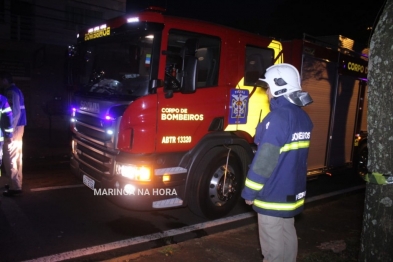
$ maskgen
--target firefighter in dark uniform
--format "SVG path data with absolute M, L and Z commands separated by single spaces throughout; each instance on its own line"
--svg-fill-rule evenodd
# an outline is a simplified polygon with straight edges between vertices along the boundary
M 6 142 L 4 143 L 3 156 L 3 161 L 6 175 L 10 178 L 10 184 L 6 186 L 6 191 L 2 192 L 4 196 L 11 196 L 22 193 L 22 181 L 23 177 L 22 168 L 22 151 L 24 128 L 26 124 L 26 114 L 24 101 L 24 97 L 20 89 L 15 85 L 11 74 L 7 72 L 0 72 L 0 83 L 6 97 L 11 108 L 13 117 L 12 125 L 13 131 L 13 136 L 12 141 Z
M 12 124 L 12 112 L 11 108 L 8 103 L 7 98 L 2 95 L 0 95 L 0 167 L 2 163 L 3 150 L 3 146 L 4 142 L 9 143 L 13 142 L 12 141 L 12 135 L 13 131 Z M 1 169 L 0 171 L 0 176 L 1 174 Z
M 313 102 L 308 92 L 301 92 L 300 77 L 296 68 L 289 64 L 278 64 L 267 68 L 264 79 L 260 79 L 260 84 L 264 87 L 269 98 L 271 111 L 257 127 L 256 135 L 254 141 L 258 145 L 258 149 L 250 167 L 242 194 L 247 204 L 252 205 L 254 210 L 258 213 L 258 223 L 260 243 L 264 261 L 275 262 L 275 261 L 286 262 L 296 261 L 298 243 L 294 221 L 294 216 L 300 213 L 303 209 L 306 192 L 306 180 L 308 152 L 313 125 L 308 115 L 301 107 Z

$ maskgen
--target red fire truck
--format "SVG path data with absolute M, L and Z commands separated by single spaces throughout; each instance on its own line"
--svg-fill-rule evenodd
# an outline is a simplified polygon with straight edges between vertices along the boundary
M 286 62 L 295 65 L 301 73 L 302 83 L 302 89 L 310 93 L 314 101 L 311 106 L 303 108 L 310 116 L 314 124 L 311 140 L 308 162 L 309 175 L 322 173 L 334 168 L 356 166 L 362 173 L 366 167 L 368 154 L 367 147 L 367 82 L 368 50 L 357 46 L 357 52 L 353 51 L 355 44 L 353 40 L 342 36 L 336 36 L 315 38 L 305 35 L 303 39 L 283 42 L 283 48 Z
M 71 72 L 69 78 L 76 90 L 72 104 L 72 149 L 71 168 L 95 194 L 105 196 L 117 204 L 130 209 L 147 210 L 187 206 L 196 214 L 210 218 L 221 217 L 228 213 L 238 201 L 248 168 L 256 148 L 253 139 L 257 125 L 270 110 L 264 90 L 254 85 L 268 67 L 284 60 L 282 43 L 269 38 L 201 21 L 166 16 L 158 8 L 150 8 L 144 12 L 117 18 L 82 32 L 78 36 L 76 45 L 69 50 Z M 343 131 L 332 126 L 335 118 L 332 114 L 341 115 L 335 103 L 327 101 L 321 96 L 334 97 L 339 82 L 311 78 L 304 86 L 316 102 L 308 109 L 316 125 L 314 136 L 325 140 L 325 144 L 318 139 L 312 140 L 316 147 L 311 149 L 310 174 L 320 173 L 336 164 L 332 159 L 334 145 L 343 141 L 327 140 L 327 136 Z M 301 70 L 306 60 L 302 58 L 304 41 L 288 43 L 288 63 L 293 62 Z M 317 51 L 310 58 L 313 62 L 322 61 L 321 66 L 329 67 L 322 54 Z M 335 50 L 335 62 L 344 67 L 340 73 L 347 72 L 339 50 Z M 313 84 L 325 84 L 315 94 Z M 314 153 L 322 156 L 314 161 Z M 321 74 L 331 76 L 321 68 Z M 363 61 L 356 60 L 358 65 L 364 65 Z M 319 128 L 319 120 L 324 124 Z M 351 132 L 353 142 L 354 128 Z M 345 139 L 350 137 L 346 132 Z

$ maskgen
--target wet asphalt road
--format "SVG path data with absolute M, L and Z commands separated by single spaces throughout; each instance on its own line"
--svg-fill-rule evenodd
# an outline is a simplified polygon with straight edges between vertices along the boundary
M 98 247 L 105 244 L 132 239 L 174 229 L 180 229 L 188 226 L 208 222 L 203 218 L 196 216 L 186 208 L 149 212 L 138 212 L 123 209 L 114 205 L 101 196 L 94 196 L 93 191 L 85 187 L 69 171 L 67 158 L 42 159 L 26 166 L 24 181 L 24 193 L 20 196 L 9 198 L 1 196 L 0 217 L 0 261 L 21 261 L 40 258 L 91 247 Z M 347 171 L 340 176 L 329 177 L 324 176 L 309 182 L 307 199 L 318 195 L 345 189 L 362 183 L 351 177 Z M 117 250 L 113 250 L 93 259 L 106 259 L 124 254 L 152 248 L 172 242 L 179 242 L 192 238 L 214 233 L 214 229 L 197 230 L 168 239 L 159 239 Z M 250 213 L 251 209 L 240 200 L 238 206 L 227 216 L 229 217 L 240 214 Z M 249 218 L 241 221 L 230 223 L 219 227 L 220 231 L 236 227 L 252 222 L 254 218 Z M 86 261 L 86 258 L 76 256 L 75 261 Z M 4 176 L 0 180 L 0 186 L 4 185 Z
M 39 169 L 25 171 L 24 191 L 22 195 L 9 198 L 1 196 L 0 221 L 0 261 L 21 261 L 104 244 L 183 227 L 208 221 L 193 214 L 186 208 L 152 212 L 139 212 L 126 210 L 114 205 L 101 196 L 94 196 L 93 191 L 84 186 L 70 173 L 67 165 L 64 163 L 45 168 L 43 164 Z M 240 204 L 230 215 L 251 211 L 244 205 Z M 148 244 L 153 247 L 161 245 L 160 241 Z M 0 185 L 4 185 L 4 176 L 0 180 Z M 192 234 L 198 236 L 198 231 Z M 61 186 L 71 186 L 63 188 Z

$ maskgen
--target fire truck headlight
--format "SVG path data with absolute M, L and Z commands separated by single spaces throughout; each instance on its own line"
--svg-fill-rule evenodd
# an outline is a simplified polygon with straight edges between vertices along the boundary
M 126 177 L 132 180 L 141 181 L 150 181 L 151 179 L 151 169 L 147 167 L 144 166 L 128 165 L 117 163 L 115 167 L 115 171 L 116 175 L 120 175 L 124 177 Z

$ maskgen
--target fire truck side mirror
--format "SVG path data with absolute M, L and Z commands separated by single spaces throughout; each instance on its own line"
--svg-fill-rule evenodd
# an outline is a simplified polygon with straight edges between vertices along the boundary
M 196 89 L 197 73 L 197 58 L 194 56 L 186 56 L 184 59 L 184 70 L 182 78 L 182 82 L 180 91 L 184 94 L 194 93 Z
M 259 79 L 255 82 L 254 86 L 256 87 L 260 87 L 266 90 L 267 88 L 268 90 L 268 86 L 266 82 Z

